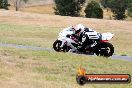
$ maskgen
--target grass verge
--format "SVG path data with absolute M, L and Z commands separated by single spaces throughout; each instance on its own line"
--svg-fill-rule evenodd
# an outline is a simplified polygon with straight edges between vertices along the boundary
M 6 24 L 0 23 L 0 42 L 5 43 L 17 44 L 22 45 L 27 45 L 36 46 L 52 48 L 52 45 L 53 43 L 57 38 L 59 31 L 63 28 L 55 28 L 42 26 L 28 25 L 16 25 Z M 115 34 L 114 38 L 110 41 L 114 46 L 115 48 L 115 54 L 124 55 L 132 55 L 132 45 L 131 47 L 132 41 L 131 42 L 132 36 L 132 32 L 124 30 L 119 30 L 121 31 L 114 29 L 110 29 L 112 30 L 106 29 L 105 28 L 101 30 L 97 30 L 100 32 L 105 32 L 109 31 Z
M 0 68 L 1 66 L 0 75 L 0 84 L 2 88 L 10 88 L 14 87 L 23 88 L 30 88 L 28 87 L 37 88 L 63 88 L 71 87 L 74 88 L 79 88 L 81 87 L 77 84 L 75 79 L 78 68 L 81 65 L 86 69 L 87 73 L 91 74 L 100 74 L 98 73 L 104 74 L 102 73 L 109 74 L 113 74 L 111 73 L 118 74 L 127 74 L 125 73 L 132 75 L 132 71 L 131 69 L 132 63 L 127 61 L 115 60 L 109 58 L 97 57 L 88 56 L 72 54 L 70 53 L 61 53 L 45 51 L 34 51 L 23 49 L 19 50 L 19 49 L 3 47 L 0 47 Z M 87 88 L 108 88 L 109 85 L 109 88 L 130 88 L 132 87 L 131 83 L 129 84 L 89 84 L 82 87 Z

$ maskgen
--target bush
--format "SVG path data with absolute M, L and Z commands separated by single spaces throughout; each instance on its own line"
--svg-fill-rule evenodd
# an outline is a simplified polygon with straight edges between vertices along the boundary
M 86 6 L 85 13 L 86 15 L 85 16 L 89 18 L 103 18 L 103 11 L 99 4 L 100 3 L 94 2 L 96 1 L 92 1 Z
M 132 1 L 131 1 L 128 6 L 127 11 L 128 16 L 132 17 Z
M 110 3 L 110 6 L 109 6 L 111 9 L 114 15 L 113 16 L 115 19 L 120 20 L 124 20 L 126 17 L 125 11 L 126 11 L 128 3 L 127 4 L 127 0 L 110 0 L 112 1 L 108 3 Z
M 8 0 L 0 0 L 0 8 L 8 10 L 8 9 L 9 3 L 8 5 Z
M 130 8 L 128 8 L 128 16 L 132 17 L 132 7 Z
M 126 17 L 126 16 L 125 12 L 128 6 L 128 5 L 132 0 L 101 0 L 101 4 L 106 8 L 110 8 L 113 13 L 113 15 L 114 19 L 121 20 L 125 19 Z
M 54 0 L 55 4 L 55 8 L 53 9 L 55 9 L 55 13 L 56 15 L 69 16 L 79 16 L 80 15 L 80 11 L 82 7 L 85 2 L 85 0 Z
M 108 6 L 108 0 L 100 0 L 101 5 L 105 8 L 109 7 Z

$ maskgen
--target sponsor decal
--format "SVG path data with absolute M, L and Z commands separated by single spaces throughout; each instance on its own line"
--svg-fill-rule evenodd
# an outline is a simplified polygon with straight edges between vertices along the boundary
M 86 70 L 85 69 L 80 67 L 78 71 L 78 73 L 76 77 L 76 80 L 79 85 L 83 85 L 87 83 L 92 83 L 103 84 L 107 84 L 114 83 L 112 84 L 119 83 L 121 84 L 124 83 L 122 84 L 126 83 L 130 83 L 131 81 L 131 76 L 128 74 L 86 74 Z

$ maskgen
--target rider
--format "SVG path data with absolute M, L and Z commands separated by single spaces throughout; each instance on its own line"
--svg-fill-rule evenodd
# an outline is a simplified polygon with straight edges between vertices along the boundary
M 64 41 L 62 41 L 62 43 L 60 47 L 63 47 L 64 43 L 67 42 L 67 45 L 71 47 L 71 51 L 70 49 L 71 52 L 75 51 L 75 52 L 79 50 L 79 51 L 83 51 L 86 47 L 87 46 L 87 49 L 88 48 L 92 47 L 96 44 L 95 40 L 94 42 L 91 40 L 96 39 L 100 38 L 99 37 L 99 33 L 89 28 L 88 28 L 81 24 L 76 25 L 75 27 L 71 26 L 62 30 L 59 34 L 59 36 L 64 37 Z M 82 46 L 80 47 L 78 47 L 78 49 L 71 44 L 73 43 L 78 43 L 78 44 Z M 77 40 L 75 40 L 70 37 L 74 36 L 76 39 Z M 88 47 L 87 45 L 89 45 Z
M 59 37 L 63 38 L 63 39 L 62 43 L 60 47 L 62 48 L 66 42 L 67 44 L 67 45 L 71 47 L 70 53 L 71 52 L 76 52 L 77 48 L 73 46 L 72 42 L 73 43 L 76 43 L 77 45 L 77 41 L 76 40 L 72 38 L 72 35 L 76 34 L 75 33 L 75 28 L 72 26 L 69 27 L 64 29 L 59 33 Z
M 78 37 L 78 41 L 80 42 L 81 46 L 82 47 L 78 47 L 78 51 L 82 51 L 86 49 L 89 49 L 97 44 L 96 41 L 92 41 L 95 40 L 99 39 L 99 33 L 91 29 L 86 27 L 81 24 L 78 24 L 75 28 L 75 33 Z M 88 46 L 87 47 L 87 45 L 88 45 Z

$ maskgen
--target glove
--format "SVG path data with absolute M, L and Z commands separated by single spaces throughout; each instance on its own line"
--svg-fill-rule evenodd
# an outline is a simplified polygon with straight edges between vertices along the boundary
M 66 35 L 67 38 L 70 38 L 72 36 L 70 35 Z

